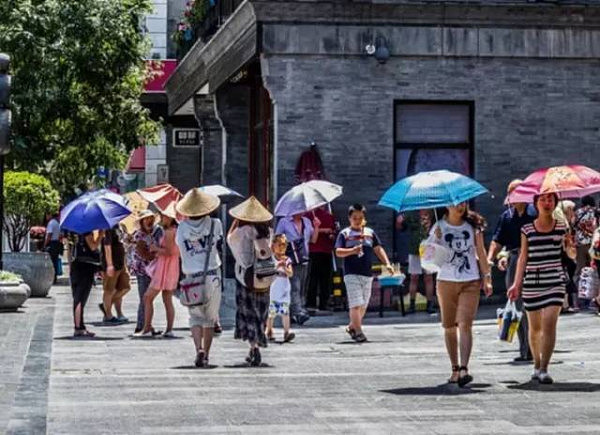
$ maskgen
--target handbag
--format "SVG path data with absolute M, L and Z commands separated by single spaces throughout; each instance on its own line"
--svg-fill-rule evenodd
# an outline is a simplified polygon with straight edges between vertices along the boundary
M 499 328 L 498 335 L 499 340 L 511 343 L 512 342 L 517 331 L 523 314 L 517 310 L 515 302 L 509 300 L 503 309 L 498 309 L 497 312 L 498 324 Z
M 207 285 L 207 272 L 210 255 L 212 251 L 212 245 L 214 229 L 214 220 L 211 219 L 211 225 L 210 232 L 207 243 L 207 249 L 203 273 L 188 276 L 181 280 L 178 296 L 181 304 L 189 307 L 207 304 L 210 299 L 213 287 Z

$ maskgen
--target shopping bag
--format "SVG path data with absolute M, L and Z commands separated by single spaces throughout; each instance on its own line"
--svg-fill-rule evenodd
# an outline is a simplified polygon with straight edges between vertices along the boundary
M 523 314 L 517 310 L 515 302 L 509 300 L 505 306 L 505 307 L 497 310 L 497 314 L 499 330 L 498 335 L 499 340 L 511 343 L 512 342 L 517 331 Z
M 578 285 L 578 295 L 580 299 L 585 299 L 590 300 L 595 298 L 598 294 L 598 277 L 595 269 L 591 267 L 584 267 L 581 271 L 579 280 Z

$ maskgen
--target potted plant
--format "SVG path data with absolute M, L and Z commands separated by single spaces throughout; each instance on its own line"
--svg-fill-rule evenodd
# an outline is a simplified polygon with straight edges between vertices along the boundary
M 4 254 L 4 269 L 13 272 L 20 274 L 31 289 L 32 296 L 42 297 L 46 296 L 54 280 L 54 270 L 50 256 L 44 252 L 21 252 L 24 248 L 31 226 L 42 222 L 45 213 L 57 210 L 59 203 L 59 194 L 52 186 L 49 180 L 40 175 L 23 171 L 19 172 L 7 171 L 4 177 L 4 202 L 5 216 L 3 222 L 3 228 L 7 236 L 8 246 L 11 252 Z
M 29 287 L 25 284 L 23 282 L 20 276 L 14 273 L 6 271 L 0 271 L 0 311 L 16 311 L 25 301 L 29 297 L 30 291 Z

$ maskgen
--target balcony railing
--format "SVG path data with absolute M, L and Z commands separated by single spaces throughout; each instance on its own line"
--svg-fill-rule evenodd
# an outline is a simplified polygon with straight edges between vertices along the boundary
M 193 38 L 180 44 L 177 51 L 177 58 L 179 59 L 183 58 L 195 43 L 198 39 L 207 44 L 209 41 L 219 29 L 241 4 L 244 0 L 215 0 L 215 5 L 210 7 L 204 20 L 193 28 Z

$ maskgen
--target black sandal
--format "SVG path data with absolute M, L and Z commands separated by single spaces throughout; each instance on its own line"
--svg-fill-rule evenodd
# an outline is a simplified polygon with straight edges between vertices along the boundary
M 460 369 L 461 368 L 457 365 L 453 365 L 452 368 L 452 373 L 458 373 Z M 453 381 L 452 378 L 451 376 L 448 380 L 448 384 L 457 384 L 459 380 Z
M 466 366 L 462 366 L 460 367 L 459 368 L 459 372 L 463 371 L 467 372 L 467 374 L 463 376 L 459 376 L 458 383 L 459 387 L 463 387 L 472 382 L 473 381 L 473 377 L 468 373 L 468 369 Z

